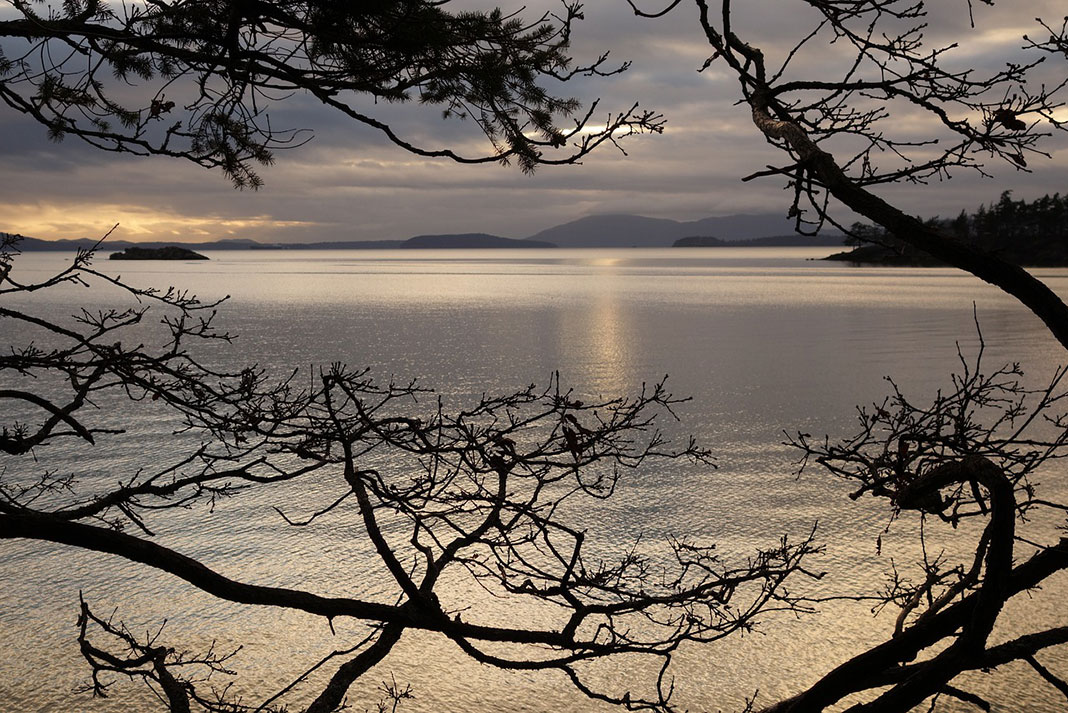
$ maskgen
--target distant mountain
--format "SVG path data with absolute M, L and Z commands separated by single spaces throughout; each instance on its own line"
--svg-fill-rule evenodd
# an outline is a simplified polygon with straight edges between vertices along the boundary
M 696 236 L 683 238 L 674 242 L 673 247 L 841 247 L 844 243 L 844 237 L 840 234 L 809 236 L 794 234 L 757 238 L 746 240 L 721 240 L 717 238 L 708 236 Z
M 699 228 L 686 233 L 690 235 L 712 235 L 724 241 L 745 241 L 768 237 L 797 236 L 795 232 L 795 222 L 793 218 L 788 218 L 780 213 L 765 213 L 763 214 L 740 214 L 706 218 L 687 224 Z
M 411 238 L 401 243 L 399 247 L 404 248 L 427 249 L 458 248 L 480 249 L 487 248 L 550 248 L 557 247 L 554 243 L 532 240 L 518 240 L 481 233 L 469 233 L 465 234 L 423 235 Z
M 548 241 L 564 247 L 669 247 L 675 240 L 698 232 L 677 221 L 632 215 L 601 215 L 588 217 L 553 227 L 530 236 L 528 240 Z
M 404 240 L 360 241 L 342 241 L 307 243 L 262 243 L 247 239 L 204 242 L 133 242 L 122 240 L 107 240 L 100 248 L 101 253 L 118 252 L 133 247 L 156 249 L 177 245 L 200 250 L 234 250 L 325 249 L 332 250 L 355 249 L 388 249 L 411 248 L 434 249 L 459 248 L 548 248 L 557 246 L 548 242 L 520 240 L 479 233 L 448 235 L 423 235 Z M 18 245 L 22 251 L 72 251 L 90 248 L 97 244 L 96 240 L 85 238 L 81 239 L 48 241 L 24 236 Z
M 765 214 L 713 217 L 688 222 L 624 214 L 592 216 L 549 228 L 522 240 L 516 240 L 483 233 L 472 233 L 416 236 L 407 240 L 353 241 L 327 241 L 311 243 L 263 243 L 248 239 L 229 239 L 206 242 L 135 242 L 109 239 L 102 245 L 102 252 L 118 251 L 134 245 L 155 248 L 171 245 L 181 245 L 198 250 L 267 249 L 367 249 L 434 248 L 599 247 L 670 247 L 678 240 L 695 236 L 714 236 L 718 240 L 729 242 L 788 236 L 793 232 L 793 222 L 780 214 Z M 70 251 L 95 246 L 98 241 L 90 239 L 46 241 L 25 237 L 19 248 L 28 251 L 45 250 Z M 827 243 L 805 243 L 799 235 L 782 243 L 763 243 L 770 245 L 841 244 L 832 234 Z
M 25 251 L 75 251 L 81 248 L 90 248 L 98 242 L 89 238 L 56 240 L 52 241 L 22 236 L 17 245 L 18 249 Z M 133 244 L 125 241 L 115 241 L 116 246 L 121 243 L 120 247 L 124 248 Z
M 550 241 L 562 247 L 668 247 L 680 239 L 697 235 L 713 235 L 722 240 L 733 241 L 784 235 L 793 232 L 793 220 L 777 214 L 739 215 L 708 218 L 687 222 L 625 214 L 613 214 L 587 217 L 539 232 L 527 239 Z
M 310 249 L 335 250 L 366 249 L 395 249 L 400 247 L 403 241 L 399 240 L 379 240 L 377 241 L 323 241 L 311 243 L 262 243 L 254 242 L 247 247 L 256 250 L 288 250 L 293 249 L 306 250 Z M 198 247 L 205 248 L 205 243 Z
M 187 246 L 194 246 L 200 249 L 223 249 L 232 250 L 266 246 L 249 239 L 231 239 L 209 242 L 193 243 L 178 241 L 165 241 L 137 242 L 109 239 L 100 246 L 101 252 L 117 252 L 132 247 L 151 249 L 158 249 L 176 245 Z M 99 244 L 99 239 L 87 238 L 52 240 L 46 240 L 22 236 L 17 247 L 23 251 L 73 251 L 91 248 Z
M 133 242 L 122 240 L 107 240 L 100 248 L 101 252 L 118 252 L 133 247 L 156 249 L 177 245 L 200 250 L 241 250 L 246 249 L 267 250 L 290 249 L 382 249 L 515 248 L 553 248 L 557 245 L 543 241 L 511 239 L 482 233 L 423 235 L 404 240 L 318 242 L 314 243 L 262 243 L 247 239 L 204 242 Z M 52 241 L 23 237 L 18 246 L 22 251 L 74 251 L 80 248 L 90 248 L 98 243 L 92 239 L 60 240 Z

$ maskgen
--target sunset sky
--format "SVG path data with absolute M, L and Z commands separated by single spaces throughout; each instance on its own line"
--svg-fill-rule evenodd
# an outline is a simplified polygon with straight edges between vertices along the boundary
M 590 0 L 573 42 L 577 60 L 589 60 L 607 48 L 615 61 L 633 60 L 632 69 L 620 77 L 577 81 L 559 92 L 589 100 L 599 97 L 605 113 L 625 108 L 635 101 L 666 115 L 665 135 L 633 138 L 624 143 L 628 157 L 608 146 L 578 166 L 543 168 L 534 176 L 525 176 L 514 166 L 465 166 L 408 155 L 370 129 L 357 125 L 299 95 L 280 103 L 271 114 L 274 124 L 314 129 L 315 139 L 300 149 L 278 152 L 276 164 L 261 171 L 266 185 L 258 191 L 234 191 L 225 176 L 176 159 L 126 157 L 98 151 L 70 137 L 60 145 L 48 142 L 43 128 L 0 104 L 0 230 L 51 239 L 100 236 L 118 222 L 115 237 L 130 240 L 200 241 L 231 238 L 283 241 L 401 239 L 424 233 L 485 232 L 520 238 L 562 222 L 594 214 L 623 212 L 684 220 L 743 212 L 785 212 L 789 199 L 778 180 L 741 184 L 740 177 L 782 158 L 756 133 L 745 107 L 735 105 L 737 84 L 715 68 L 696 73 L 709 52 L 696 23 L 696 9 L 687 3 L 660 21 L 635 18 L 620 0 Z M 1061 0 L 975 4 L 977 29 L 970 30 L 965 0 L 939 3 L 927 34 L 932 42 L 960 41 L 949 62 L 990 72 L 1024 56 L 1021 35 L 1043 36 L 1033 17 L 1059 22 L 1064 10 Z M 1062 131 L 1043 145 L 1053 159 L 1032 161 L 1033 174 L 991 162 L 993 180 L 960 170 L 952 180 L 928 186 L 894 186 L 878 192 L 914 214 L 947 216 L 995 199 L 1008 187 L 1021 199 L 1068 190 L 1068 133 Z M 411 104 L 374 107 L 368 102 L 365 110 L 394 124 L 400 133 L 429 148 L 449 146 L 470 154 L 485 153 L 486 145 L 473 125 L 439 119 L 440 110 Z M 738 33 L 771 52 L 785 52 L 811 18 L 785 0 L 756 0 L 736 19 Z M 821 42 L 797 63 L 797 75 L 834 76 L 836 57 Z M 929 136 L 932 129 L 909 114 L 895 117 L 903 136 Z M 1052 79 L 1068 73 L 1068 62 L 1047 60 Z M 556 6 L 534 3 L 531 10 Z

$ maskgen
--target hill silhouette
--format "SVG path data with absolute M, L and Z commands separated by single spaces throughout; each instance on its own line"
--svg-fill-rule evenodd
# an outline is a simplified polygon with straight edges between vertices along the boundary
M 695 236 L 714 236 L 718 239 L 730 242 L 788 235 L 793 232 L 793 221 L 778 214 L 734 215 L 707 218 L 695 221 L 681 221 L 626 214 L 592 216 L 555 226 L 523 239 L 508 238 L 484 233 L 422 235 L 403 240 L 349 241 L 345 240 L 304 243 L 268 243 L 247 239 L 229 239 L 201 242 L 135 242 L 111 238 L 100 247 L 105 251 L 117 251 L 133 246 L 160 248 L 169 245 L 181 245 L 199 250 L 291 249 L 386 249 L 409 248 L 467 248 L 570 247 L 670 247 L 678 240 Z M 27 251 L 52 250 L 71 251 L 97 246 L 97 239 L 85 238 L 69 240 L 43 240 L 27 237 L 20 244 L 21 249 Z
M 626 214 L 600 215 L 587 217 L 550 228 L 535 234 L 530 239 L 550 241 L 562 247 L 671 247 L 677 240 L 694 236 L 714 236 L 721 240 L 745 240 L 793 233 L 793 221 L 778 214 L 765 214 L 710 217 L 695 221 L 680 221 Z
M 541 241 L 511 239 L 483 233 L 468 233 L 463 234 L 423 235 L 411 238 L 401 243 L 399 248 L 439 249 L 462 248 L 476 249 L 491 248 L 547 248 L 558 247 L 553 243 Z

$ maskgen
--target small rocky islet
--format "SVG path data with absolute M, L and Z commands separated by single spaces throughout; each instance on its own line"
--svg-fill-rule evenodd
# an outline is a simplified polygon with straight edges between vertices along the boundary
M 135 247 L 131 246 L 120 252 L 112 253 L 108 258 L 112 260 L 208 260 L 208 257 L 189 249 L 177 246 L 167 246 L 155 248 L 141 247 Z

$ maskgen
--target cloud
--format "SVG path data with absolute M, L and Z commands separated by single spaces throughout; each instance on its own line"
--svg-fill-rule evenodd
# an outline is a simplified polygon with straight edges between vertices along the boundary
M 273 126 L 314 128 L 315 139 L 300 149 L 277 152 L 277 164 L 262 171 L 267 186 L 256 192 L 232 190 L 224 176 L 175 159 L 128 157 L 97 151 L 70 137 L 60 145 L 48 142 L 41 127 L 7 109 L 0 109 L 0 228 L 48 238 L 94 236 L 120 221 L 119 238 L 201 240 L 243 236 L 268 241 L 405 238 L 420 233 L 484 231 L 521 238 L 563 221 L 597 213 L 626 212 L 683 219 L 738 212 L 785 211 L 790 201 L 780 179 L 742 183 L 739 178 L 785 158 L 753 128 L 747 107 L 737 105 L 738 83 L 715 64 L 697 73 L 710 51 L 696 23 L 696 10 L 687 3 L 660 21 L 636 18 L 619 0 L 588 0 L 585 20 L 576 27 L 573 52 L 587 62 L 609 48 L 611 61 L 633 61 L 630 71 L 612 78 L 583 78 L 561 88 L 558 93 L 600 103 L 594 122 L 635 103 L 663 112 L 667 120 L 665 134 L 625 140 L 626 156 L 608 146 L 576 166 L 541 169 L 532 177 L 496 164 L 461 166 L 446 160 L 417 158 L 392 145 L 380 132 L 355 123 L 304 95 L 294 94 L 271 110 Z M 981 73 L 998 72 L 1007 59 L 1020 59 L 1020 34 L 1034 29 L 1027 17 L 1062 15 L 1056 3 L 1044 1 L 976 7 L 977 30 L 970 30 L 963 3 L 932 3 L 928 40 L 939 45 L 960 41 L 946 61 Z M 949 215 L 995 199 L 1003 188 L 1012 187 L 1021 198 L 1058 190 L 1068 159 L 1068 135 L 1062 132 L 1046 143 L 1054 159 L 1034 162 L 1035 173 L 1022 173 L 1009 166 L 995 166 L 995 181 L 965 171 L 933 186 L 881 186 L 879 192 L 912 213 Z M 428 148 L 450 147 L 472 156 L 491 150 L 472 122 L 441 121 L 440 108 L 412 103 L 375 105 L 369 102 L 361 108 L 392 125 L 405 138 Z M 815 16 L 802 2 L 755 0 L 737 5 L 736 31 L 763 47 L 770 60 L 782 61 Z M 845 48 L 820 37 L 796 56 L 791 76 L 836 77 L 844 71 Z M 930 121 L 907 106 L 896 107 L 886 129 L 907 140 L 937 134 Z M 1063 79 L 1064 61 L 1046 62 Z

